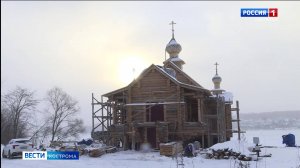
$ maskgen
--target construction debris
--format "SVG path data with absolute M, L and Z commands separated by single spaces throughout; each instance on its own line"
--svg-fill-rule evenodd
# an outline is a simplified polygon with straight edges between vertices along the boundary
M 77 143 L 79 144 L 77 145 L 83 145 L 83 144 L 88 146 L 92 144 L 93 143 L 93 139 L 90 138 L 86 140 L 84 139 L 83 139 Z
M 90 157 L 99 157 L 107 153 L 112 153 L 117 152 L 117 148 L 112 146 L 105 146 L 107 147 L 97 148 L 87 149 L 87 152 Z
M 109 146 L 105 147 L 105 152 L 108 153 L 113 153 L 117 152 L 117 148 L 112 146 Z
M 106 153 L 105 150 L 101 149 L 91 149 L 88 153 L 89 156 L 92 157 L 99 157 Z
M 57 151 L 79 151 L 79 149 L 76 141 L 51 141 L 50 145 L 50 149 L 51 148 Z M 47 150 L 43 148 L 45 147 L 43 147 L 41 148 L 44 150 Z
M 220 149 L 216 150 L 212 149 L 212 150 L 206 153 L 206 158 L 209 159 L 227 159 L 231 158 L 236 159 L 243 161 L 251 161 L 252 159 L 252 157 L 250 157 L 240 153 L 241 152 L 236 152 L 231 149 L 229 151 L 229 148 L 224 148 L 226 149 Z

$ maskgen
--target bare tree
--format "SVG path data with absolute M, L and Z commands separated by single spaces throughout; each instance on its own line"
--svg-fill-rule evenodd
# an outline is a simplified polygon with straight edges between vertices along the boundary
M 1 101 L 1 144 L 6 144 L 12 137 L 11 129 L 12 127 L 12 123 L 9 121 L 11 121 L 8 110 L 4 105 L 5 104 Z M 2 100 L 4 99 L 0 99 Z
M 11 91 L 3 96 L 3 102 L 1 102 L 1 118 L 2 116 L 6 126 L 2 126 L 8 131 L 5 136 L 10 139 L 11 138 L 13 138 L 22 137 L 26 135 L 26 130 L 28 126 L 30 121 L 29 121 L 35 110 L 35 108 L 38 103 L 38 102 L 34 97 L 34 92 L 32 92 L 27 89 L 22 88 L 18 86 L 15 90 Z M 1 130 L 2 132 L 2 127 Z
M 83 123 L 80 119 L 76 119 L 76 114 L 78 113 L 79 109 L 78 104 L 77 106 L 77 101 L 75 100 L 65 92 L 61 89 L 57 87 L 54 88 L 48 91 L 46 100 L 49 104 L 49 108 L 48 112 L 49 116 L 47 118 L 48 123 L 49 121 L 49 126 L 44 128 L 48 128 L 50 132 L 51 136 L 51 141 L 54 141 L 55 137 L 57 141 L 67 137 L 72 136 L 76 137 L 78 134 L 84 131 L 83 127 Z

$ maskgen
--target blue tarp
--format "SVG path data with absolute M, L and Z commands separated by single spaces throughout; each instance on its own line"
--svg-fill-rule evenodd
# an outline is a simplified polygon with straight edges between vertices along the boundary
M 287 147 L 295 147 L 295 135 L 291 134 L 286 134 L 288 135 L 284 135 L 282 136 L 283 140 L 283 144 L 286 144 Z
M 92 139 L 88 139 L 88 140 L 83 139 L 83 140 L 78 142 L 79 145 L 84 144 L 88 146 L 92 144 L 93 142 L 93 140 Z

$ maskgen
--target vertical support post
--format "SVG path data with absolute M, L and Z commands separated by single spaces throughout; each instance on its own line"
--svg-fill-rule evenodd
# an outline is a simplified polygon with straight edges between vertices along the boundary
M 132 106 L 129 106 L 128 109 L 128 116 L 126 117 L 127 121 L 127 123 L 131 123 L 132 121 Z M 128 103 L 131 103 L 132 99 L 131 94 L 131 88 L 129 88 L 128 93 Z
M 202 138 L 201 148 L 205 149 L 204 148 L 205 142 L 203 141 L 205 141 L 204 137 L 204 133 L 201 138 Z
M 104 112 L 104 107 L 102 105 L 101 110 L 101 119 L 104 125 L 104 114 L 103 116 Z M 101 95 L 101 103 L 103 103 L 103 97 Z M 102 131 L 104 131 L 104 127 L 102 125 Z
M 211 135 L 209 130 L 208 128 L 208 133 L 207 137 L 208 147 L 210 147 L 212 143 L 211 142 Z M 209 124 L 209 123 L 208 122 L 208 124 Z
M 144 112 L 143 117 L 143 122 L 147 122 L 147 106 L 143 106 L 143 114 Z
M 126 130 L 125 126 L 126 128 L 126 124 L 124 124 L 124 129 L 123 140 L 122 144 L 123 148 L 123 150 L 127 150 L 128 149 L 128 145 L 127 142 L 128 144 L 128 139 L 126 138 L 128 138 L 125 133 L 125 128 Z
M 92 135 L 91 136 L 93 137 L 95 125 L 94 124 L 94 114 L 95 116 L 94 111 L 94 96 L 92 92 Z
M 181 131 L 182 129 L 182 121 L 184 120 L 183 117 L 184 119 L 183 115 L 184 117 L 183 113 L 182 115 L 183 111 L 181 107 L 181 104 L 177 104 L 177 117 L 178 127 L 178 131 Z M 179 103 L 181 99 L 180 94 L 181 91 L 179 86 L 177 86 L 177 92 L 176 97 L 177 95 L 177 100 Z
M 239 111 L 239 101 L 236 101 L 236 105 L 237 117 L 237 125 L 238 129 L 237 127 L 238 131 L 238 140 L 241 140 L 240 135 L 241 130 L 240 129 L 240 124 Z
M 107 105 L 107 111 L 106 109 L 107 113 L 108 114 L 106 114 L 108 118 L 107 119 L 107 129 L 110 125 L 111 127 L 112 118 L 113 120 L 115 116 L 112 114 L 112 110 L 114 113 L 115 109 L 116 108 L 112 108 L 110 104 L 110 106 Z M 102 101 L 103 103 L 103 100 Z
M 118 120 L 117 116 L 118 118 L 117 113 L 117 109 L 118 111 L 117 106 L 117 102 L 115 102 L 111 110 L 112 110 L 112 114 L 111 112 L 113 121 L 114 124 L 118 123 L 117 120 Z
M 144 129 L 144 137 L 143 141 L 144 143 L 148 143 L 147 136 L 148 133 L 147 130 L 148 132 L 147 127 L 142 128 Z
M 164 121 L 167 121 L 167 105 L 163 105 L 164 111 Z
M 198 122 L 202 122 L 201 108 L 201 102 L 200 98 L 197 99 L 198 103 Z
M 217 99 L 217 129 L 218 139 L 218 143 L 219 143 L 221 138 L 220 135 L 220 123 L 221 125 L 220 121 L 219 106 L 219 95 L 218 94 L 216 95 L 217 97 L 216 101 Z
M 132 124 L 132 142 L 131 146 L 132 150 L 135 150 L 136 137 L 135 134 L 135 128 Z
M 158 145 L 160 141 L 160 136 L 159 138 L 160 131 L 163 129 L 159 130 L 159 126 L 157 121 L 156 120 L 155 127 L 156 132 L 155 130 L 155 132 L 156 136 L 155 134 L 156 139 L 156 143 L 154 148 L 158 148 L 159 145 Z

